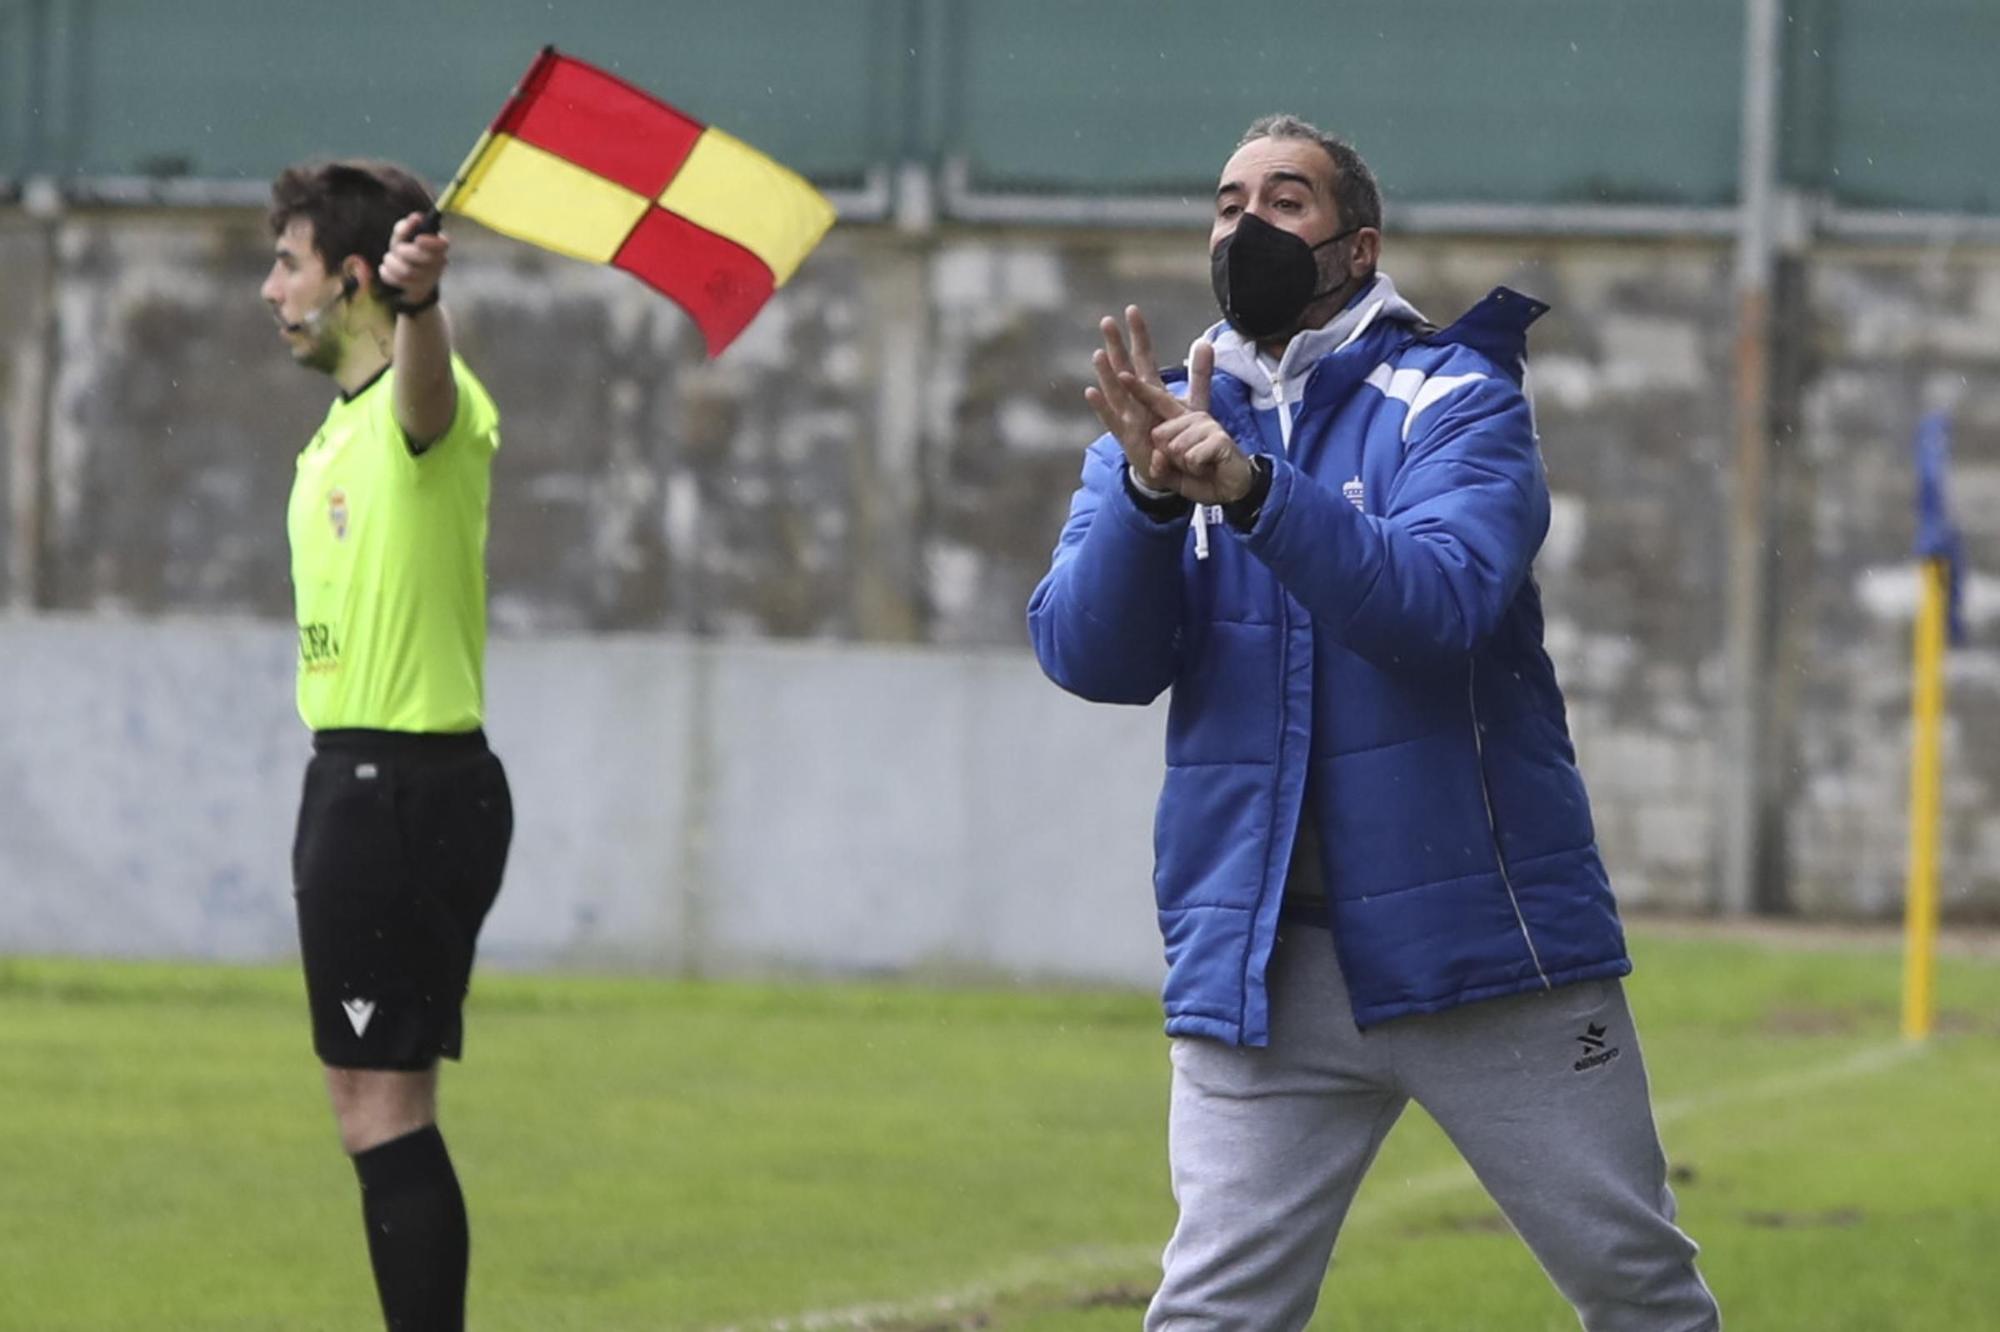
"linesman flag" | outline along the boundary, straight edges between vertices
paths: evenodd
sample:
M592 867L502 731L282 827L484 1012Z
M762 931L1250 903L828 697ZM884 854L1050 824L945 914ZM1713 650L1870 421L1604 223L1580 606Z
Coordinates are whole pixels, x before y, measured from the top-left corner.
M604 71L545 46L438 202L438 209L471 218L495 230L565 255L626 270L673 300L698 324L712 358L728 346L817 244L835 220L835 209L804 178L732 136L687 115Z

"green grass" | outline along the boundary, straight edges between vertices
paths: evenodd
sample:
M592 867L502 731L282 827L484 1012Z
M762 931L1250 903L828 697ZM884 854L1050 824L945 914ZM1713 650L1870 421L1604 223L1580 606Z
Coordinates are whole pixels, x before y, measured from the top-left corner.
M872 1311L829 1326L1084 1332L1136 1327L1172 1217L1162 1154L1167 1065L1154 1002L1144 995L483 975L469 1013L468 1063L446 1074L445 1121L475 1219L473 1326L478 1332L770 1328L818 1311ZM290 970L0 960L0 1329L23 1332L341 1330L377 1327L350 1169L336 1148ZM1633 994L1683 1210L1733 1329L1977 1329L2000 1323L2000 963L1947 959L1939 982L1946 1034L1917 1050L1895 1040L1896 953L1879 948L1787 950L1640 934ZM1413 1331L1574 1329L1575 1322L1428 1121L1413 1110L1391 1138L1349 1221L1315 1327Z

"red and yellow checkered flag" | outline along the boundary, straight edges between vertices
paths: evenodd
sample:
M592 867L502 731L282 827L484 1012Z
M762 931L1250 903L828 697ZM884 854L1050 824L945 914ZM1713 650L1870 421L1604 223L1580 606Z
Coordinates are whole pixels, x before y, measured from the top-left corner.
M814 248L835 220L835 208L802 177L722 130L704 124L600 69L545 46L439 201L438 210L471 218L495 230L560 253L626 270L674 300L696 321L712 358L727 347Z

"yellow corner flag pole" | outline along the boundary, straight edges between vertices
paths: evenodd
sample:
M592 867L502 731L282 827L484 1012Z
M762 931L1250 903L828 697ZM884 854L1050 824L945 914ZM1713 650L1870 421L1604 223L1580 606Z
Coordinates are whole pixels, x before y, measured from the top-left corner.
M1922 1041L1931 1033L1935 1008L1934 957L1939 914L1937 871L1941 763L1940 736L1944 697L1943 665L1949 570L1946 559L1931 556L1921 563L1921 591L1915 630L1911 782L1902 1033L1907 1040Z

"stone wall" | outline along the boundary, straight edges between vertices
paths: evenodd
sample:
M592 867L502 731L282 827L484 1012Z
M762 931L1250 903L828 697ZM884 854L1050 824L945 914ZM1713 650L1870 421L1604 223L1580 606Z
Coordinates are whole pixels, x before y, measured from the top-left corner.
M1094 424L1080 397L1099 315L1136 300L1175 349L1213 317L1198 234L944 227L919 237L867 226L840 228L725 357L710 364L678 311L633 280L461 227L448 292L462 347L504 412L491 561L496 632L526 639L618 632L1023 650L1022 605L1044 566ZM1731 272L1728 248L1704 242L1392 238L1384 263L1416 304L1443 321L1501 282L1555 305L1535 331L1531 378L1556 507L1538 572L1604 847L1626 901L1693 909L1711 901L1730 469ZM30 220L0 214L0 496L12 495L38 442L47 471L37 574L41 606L67 611L285 616L288 592L281 518L291 456L325 409L327 384L289 364L256 300L269 244L253 212L72 212L46 240ZM1993 253L1822 252L1807 260L1798 315L1786 323L1800 378L1777 449L1773 605L1784 817L1774 896L1818 914L1884 914L1900 893L1908 734L1911 494L1908 442L1920 408L1946 399L1959 409L1957 506L1975 568L1994 551L2000 493L2000 264ZM1946 903L1959 915L2000 912L2000 652L1993 648L1994 582L1970 580L1974 643L1953 656ZM35 386L32 300L55 253L56 359L42 441L21 439Z
M1912 614L1917 598L1917 571L1910 556L1915 483L1910 450L1914 424L1927 410L1951 410L1955 437L1950 499L1969 556L1963 603L1969 643L1948 653L1941 863L1946 912L1989 919L2000 915L2000 536L2000 265L1993 256L1893 252L1833 254L1814 267L1801 428L1788 442L1786 574L1780 664L1798 694L1788 839L1793 897L1806 911L1879 913L1899 910L1906 852Z

